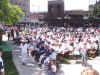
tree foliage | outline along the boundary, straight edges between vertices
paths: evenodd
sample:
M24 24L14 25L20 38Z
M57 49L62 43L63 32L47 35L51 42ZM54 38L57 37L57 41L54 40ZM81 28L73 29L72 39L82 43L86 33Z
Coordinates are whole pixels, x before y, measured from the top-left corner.
M89 18L95 19L96 18L100 18L100 4L95 4L93 9L95 9L91 12L89 12Z
M95 9L96 12L95 13L96 17L99 17L100 19L100 6L99 4L98 8Z
M90 12L88 13L89 19L95 19L95 15L94 17L93 12Z
M24 14L20 8L16 5L11 5L11 4L9 0L0 0L0 22L4 24L7 24L12 25L17 23L19 19L21 19L24 15Z

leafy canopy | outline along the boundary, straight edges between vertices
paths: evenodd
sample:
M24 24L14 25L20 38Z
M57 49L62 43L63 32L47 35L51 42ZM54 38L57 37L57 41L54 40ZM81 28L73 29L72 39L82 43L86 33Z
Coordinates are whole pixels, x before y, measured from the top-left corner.
M6 24L11 25L16 24L19 20L20 19L24 16L24 14L20 8L16 5L11 5L10 1L8 0L0 0L0 21L2 24Z

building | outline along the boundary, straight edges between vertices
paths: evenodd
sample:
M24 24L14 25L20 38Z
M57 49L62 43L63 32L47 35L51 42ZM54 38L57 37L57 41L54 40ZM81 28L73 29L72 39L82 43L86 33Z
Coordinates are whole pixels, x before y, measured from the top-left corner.
M89 5L89 11L92 12L94 11L94 5Z
M78 10L73 10L69 11L65 11L65 13L64 22L68 25L69 24L70 25L77 26L81 26L88 23L88 11Z
M63 19L64 17L64 1L62 0L51 0L49 1L48 2L48 14L47 18L48 22L50 25L53 24L57 24L59 22L60 25L60 21L57 21Z
M100 6L100 0L99 1L95 1L97 2L93 5L94 4L89 5L89 11L92 12L96 9L98 9Z
M31 15L29 17L30 21L33 25L36 24L41 25L39 24L44 24L44 18L46 17L47 13L48 12L42 12L38 13L31 13Z
M94 24L100 24L100 14L97 15L97 13L100 11L96 10L100 8L100 0L96 0L96 3L93 5L94 4L90 5L89 6L89 13L93 15L91 16L95 16L95 19L91 19Z
M88 22L88 15L89 11L77 10L72 10L68 11L64 11L64 16L62 17L58 17L57 19L55 18L51 18L54 16L50 17L49 15L50 18L48 20L48 15L44 20L50 25L48 26L63 26L72 25L76 26L77 25L78 26L86 24L88 24L89 20ZM46 15L45 14L45 16L46 16Z
M30 14L30 0L11 0L11 4L14 5L18 5L22 10L25 14L26 20L27 18ZM25 19L25 18L24 17L24 19Z
M63 17L64 16L64 1L63 0L52 0L52 1L48 1L48 16L50 18L51 17L52 19L55 19L59 17ZM52 16L52 17L51 17Z

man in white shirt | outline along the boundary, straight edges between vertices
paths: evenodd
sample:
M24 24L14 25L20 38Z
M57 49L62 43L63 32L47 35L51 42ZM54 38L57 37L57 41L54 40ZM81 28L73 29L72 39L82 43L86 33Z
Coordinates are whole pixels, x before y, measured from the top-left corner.
M3 62L2 57L2 49L0 47L0 69L1 75L5 75L4 70Z
M21 46L20 45L21 49L21 53L22 59L22 64L25 65L26 63L26 57L28 54L27 55L28 51L27 53L28 46L25 42L25 40L23 40Z

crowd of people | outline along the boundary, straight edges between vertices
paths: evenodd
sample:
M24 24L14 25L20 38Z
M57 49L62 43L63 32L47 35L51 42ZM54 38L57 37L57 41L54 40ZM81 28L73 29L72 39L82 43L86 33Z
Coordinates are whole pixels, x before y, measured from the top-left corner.
M44 27L43 28L41 27L38 27L34 28L26 28L19 33L19 39L22 40L27 40L28 43L29 41L29 46L28 44L27 48L35 47L31 49L29 49L29 55L34 55L37 62L41 63L39 64L44 64L45 61L49 61L51 59L56 60L57 54L63 54L69 51L72 51L74 56L79 56L81 53L82 57L82 60L85 64L86 66L87 60L87 51L90 50L96 50L98 53L98 51L100 47L99 48L100 40L99 42L100 38L100 29L98 28L92 28L94 27L86 28L81 28L83 27L77 28L69 27L66 29L62 27L63 28L56 28L58 27L54 28ZM33 43L33 47L32 45Z
M22 60L22 64L25 65L26 63L26 57L27 55L30 56L34 57L34 60L38 63L40 67L44 66L48 66L50 67L49 71L50 69L50 75L55 75L55 74L57 70L57 65L56 61L57 57L57 54L64 54L69 51L72 51L73 53L73 55L77 56L81 54L82 55L82 59L85 63L86 65L87 59L86 61L87 57L86 58L87 54L87 51L90 50L96 50L96 51L100 50L100 46L99 48L100 42L100 30L99 28L95 28L91 27L85 28L80 27L78 28L69 27L65 29L66 28L60 27L61 28L54 27L56 28L51 27L53 28L45 27L27 27L19 29L20 28L14 27L7 27L9 28L4 28L8 34L8 40L11 36L14 39L16 44L20 44ZM16 41L15 38L15 37L17 37Z
M78 51L82 49L90 50L91 49L99 50L99 43L100 37L100 33L99 29L93 28L85 28L87 29L79 28L67 28L67 30L65 30L62 28L58 28L58 29L56 28L50 29L46 27L44 28L39 28L29 29L28 31L26 28L24 32L23 30L20 34L19 32L19 38L22 39L26 39L27 41L31 40L33 41L37 41L37 42L41 40L44 41L45 46L47 46L51 49L52 49L58 53L64 53L68 51L75 51L72 53L78 54Z

